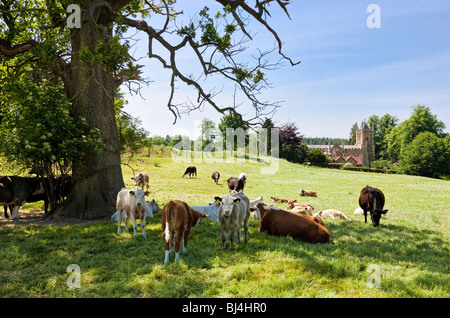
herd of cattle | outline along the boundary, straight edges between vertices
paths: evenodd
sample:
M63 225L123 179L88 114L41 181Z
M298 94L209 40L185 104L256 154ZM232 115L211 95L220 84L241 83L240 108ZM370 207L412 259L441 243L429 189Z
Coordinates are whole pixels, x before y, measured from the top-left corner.
M272 201L280 203L288 203L285 211L273 205L267 205L261 197L250 201L243 191L247 180L247 176L244 172L237 177L230 177L227 181L230 193L222 197L215 197L214 202L206 206L190 206L186 203L179 200L170 200L161 210L155 200L147 201L145 197L149 195L149 175L145 172L140 172L134 178L136 190L122 188L117 195L116 210L111 219L118 222L117 235L121 234L122 219L125 219L125 229L127 233L130 217L133 224L134 235L136 235L138 226L136 220L140 218L142 235L146 237L145 226L146 217L153 217L154 213L161 212L161 221L165 250L165 258L164 262L168 262L171 247L175 246L175 260L179 259L179 252L181 244L185 253L190 232L203 217L218 222L222 241L222 249L226 250L227 234L230 242L230 250L234 251L234 239L240 244L242 227L244 228L244 242L248 243L248 234L250 214L255 219L260 220L259 231L276 236L290 236L297 240L313 243L328 243L330 239L330 234L322 219L327 217L349 219L345 214L334 209L323 210L313 214L314 209L310 204L290 199L284 199L273 196ZM0 205L5 207L5 217L7 218L7 208L10 207L12 220L17 220L19 207L27 202L45 201L45 209L47 213L48 202L45 187L41 181L46 179L12 176L0 176ZM369 211L374 228L379 226L380 217L388 211L384 209L385 197L381 190L366 185L361 191L359 199L359 208L354 212L364 214L366 224ZM56 177L53 189L57 189L57 199L67 196L70 190L70 178L61 180ZM302 197L317 197L317 192L301 189L298 194ZM197 176L197 168L192 166L187 168L183 175ZM220 172L213 172L211 177L217 185L220 177Z
M345 214L334 209L323 210L313 214L314 209L310 204L296 200L271 197L272 201L288 204L286 210L270 205L265 204L262 197L250 201L243 191L247 180L247 176L244 172L237 177L230 177L227 181L230 193L222 197L215 197L213 202L206 206L191 206L181 200L170 200L161 210L154 200L151 202L145 201L145 196L149 194L148 191L144 191L144 186L148 187L148 173L141 172L134 177L136 190L124 188L117 195L116 211L110 219L118 222L118 234L121 233L122 218L125 217L125 229L128 233L129 218L133 223L134 236L136 235L138 226L136 219L141 219L142 236L146 236L145 229L145 218L148 216L152 217L154 213L161 212L161 223L164 240L165 257L163 262L168 262L171 249L175 248L175 261L179 259L180 246L185 253L190 232L203 217L218 222L220 230L223 250L227 249L227 233L230 244L229 250L234 251L234 241L240 244L243 226L244 232L244 243L248 242L249 219L252 214L254 219L260 220L259 231L276 236L290 236L296 240L314 243L328 243L330 239L330 234L321 218L339 218L350 220ZM370 213L373 226L378 227L381 216L388 211L383 209L385 199L383 193L377 188L367 186L361 190L359 201L360 207L354 213L363 213L367 224L367 212ZM182 176L189 175L189 177L198 175L196 167L192 166L186 169ZM313 191L300 189L299 196L317 197L317 193ZM220 172L213 172L211 177L217 185L220 177Z

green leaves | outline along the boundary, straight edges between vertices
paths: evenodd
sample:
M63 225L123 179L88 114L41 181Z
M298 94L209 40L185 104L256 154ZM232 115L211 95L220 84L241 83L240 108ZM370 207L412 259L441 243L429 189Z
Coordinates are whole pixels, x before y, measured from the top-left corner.
M30 168L39 163L47 167L57 166L62 169L69 170L72 162L81 159L87 150L102 151L102 142L99 138L99 129L89 129L85 120L76 121L70 114L71 106L67 99L61 86L51 85L44 82L37 84L26 78L22 78L21 81L9 81L2 88L2 102L6 105L4 117L0 123L0 148L8 159L17 161L22 166Z

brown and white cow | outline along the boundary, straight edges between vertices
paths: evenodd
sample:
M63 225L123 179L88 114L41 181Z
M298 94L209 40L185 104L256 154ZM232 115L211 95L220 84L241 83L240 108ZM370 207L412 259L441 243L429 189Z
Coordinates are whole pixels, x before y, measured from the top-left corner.
M216 171L217 172L213 172L211 176L212 179L214 180L215 184L219 184L218 183L220 177L220 173Z
M149 174L146 172L139 172L134 178L130 178L133 179L135 182L135 186L138 188L136 189L141 188L143 191L145 185L147 192L149 188Z
M242 193L238 193L233 195L225 195L223 198L215 197L216 201L220 202L219 214L218 218L222 239L222 249L226 250L226 237L227 231L230 231L229 239L230 241L230 251L234 251L234 242L235 234L237 234L237 242L240 243L242 223L244 227L245 243L248 243L248 232L250 212L249 199Z
M288 210L292 209L297 206L302 207L311 207L312 211L314 211L314 207L310 204L305 202L298 202L295 200L288 200L288 204L286 208Z
M317 197L317 193L315 191L309 190L300 189L299 194L300 196L304 196Z
M312 216L312 207L310 206L294 206L290 211L290 212L303 214L304 215Z
M296 240L309 242L312 243L328 243L330 239L330 233L325 227L323 221L319 218L281 210L272 206L268 206L262 203L256 205L261 215L261 219L258 231L267 233L276 236L290 236Z
M278 202L285 203L291 201L295 201L297 200L293 200L281 198L274 196L272 196L271 199L273 202Z
M385 203L385 199L384 195L382 191L376 188L371 187L367 185L366 187L362 189L360 194L359 201L359 206L363 209L365 218L365 223L367 223L367 211L369 211L371 216L373 226L378 228L382 214L386 214L389 210L383 210L384 205Z
M162 229L164 236L164 240L165 256L164 263L169 262L169 254L172 246L175 245L175 261L179 260L179 251L182 240L183 244L183 253L187 252L188 237L192 229L197 225L201 218L205 218L208 217L193 209L185 202L178 200L171 200L163 208L161 214L161 219Z
M149 191L144 191L139 189L135 191L124 188L122 188L117 195L116 208L117 211L121 211L125 210L125 229L128 234L128 229L129 219L131 215L133 225L134 235L135 237L137 234L137 224L136 219L141 219L141 225L142 235L146 237L145 227L146 213L146 203L145 196L149 195ZM118 229L117 234L120 235L121 233L121 227L122 217L123 213L118 213Z

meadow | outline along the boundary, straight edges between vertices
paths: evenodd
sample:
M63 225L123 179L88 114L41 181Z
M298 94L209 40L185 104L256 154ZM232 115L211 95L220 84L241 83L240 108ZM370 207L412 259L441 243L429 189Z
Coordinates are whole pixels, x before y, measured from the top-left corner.
M27 213L41 213L43 202L22 206L21 221L16 224L1 217L0 228L0 297L234 297L266 298L317 297L389 297L450 297L450 241L449 237L450 205L450 181L412 176L346 171L297 165L281 160L276 174L262 174L261 170L266 164L251 160L241 163L197 163L198 178L180 177L189 163L176 163L170 158L138 157L129 162L135 171L148 171L151 179L149 200L155 199L162 208L169 200L178 199L193 205L208 205L214 197L228 194L226 179L244 172L249 176L244 193L251 199L262 196L269 205L271 196L295 199L311 203L317 212L324 209L333 208L344 212L352 221L323 219L333 239L329 244L313 244L296 241L288 237L274 237L258 231L259 220L250 219L249 242L236 244L234 252L222 251L218 223L203 219L191 233L186 254L180 253L179 262L173 262L174 252L170 256L170 263L164 264L164 249L159 213L147 221L147 238L142 237L139 228L137 237L133 237L132 232L117 235L117 223L109 220L76 222L46 221L26 222ZM370 220L364 224L364 216L352 214L358 206L359 191L366 185L380 188L386 196L385 208L390 211L382 217L379 228L372 227ZM67 280L74 276L65 270L72 263L80 267L80 288L68 288ZM133 171L127 166L123 166L124 181L128 187L133 188ZM317 191L318 198L300 198L298 194L300 188ZM216 186L210 174L217 170L222 174ZM286 205L273 203L282 209Z

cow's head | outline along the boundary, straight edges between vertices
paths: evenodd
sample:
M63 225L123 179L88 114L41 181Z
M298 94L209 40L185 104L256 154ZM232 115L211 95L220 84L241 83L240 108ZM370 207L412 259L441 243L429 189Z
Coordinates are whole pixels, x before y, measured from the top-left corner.
M374 227L378 227L379 226L379 222L381 218L382 214L385 214L389 211L387 210L374 210L371 214L372 224Z
M142 183L144 183L144 176L141 173L137 174L134 178L130 178L135 181L135 186L137 186Z
M146 206L145 196L147 196L149 195L149 191L137 190L136 191L130 190L129 192L130 196L135 198L134 200L136 207L141 207L141 206L145 208Z
M224 216L226 216L226 217L231 215L235 204L239 204L240 200L239 198L234 198L231 196L224 196L223 198L217 197L215 197L216 202L220 204L221 206L221 210Z

